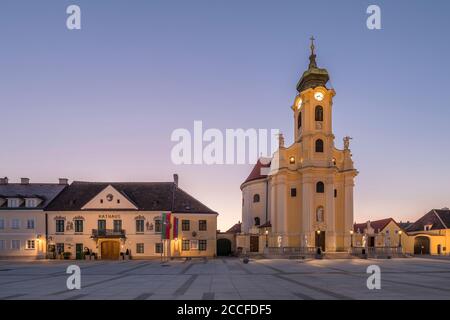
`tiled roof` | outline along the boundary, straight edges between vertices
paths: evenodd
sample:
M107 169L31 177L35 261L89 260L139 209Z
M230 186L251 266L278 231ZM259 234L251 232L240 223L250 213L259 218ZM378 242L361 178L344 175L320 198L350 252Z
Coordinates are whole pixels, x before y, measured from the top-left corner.
M258 160L251 172L247 178L243 183L244 184L250 181L252 181L265 178L267 177L267 175L261 174L261 169L264 168L268 168L270 167L270 163L266 164L262 164L260 160Z
M231 228L226 231L226 233L241 233L241 227L242 223L238 222L240 223L237 223L231 227Z
M209 213L218 214L206 206L175 185L173 182L83 182L75 181L54 200L46 209L49 211L79 211L88 202L104 189L110 185L125 196L138 207L139 210L154 211L171 211L177 213Z
M259 226L259 228L271 228L272 226L270 221L267 221L267 222Z
M5 198L9 197L28 198L38 198L43 200L37 207L29 208L23 205L17 208L11 208L7 207L7 203L3 204L0 208L0 210L12 210L10 209L29 210L42 209L50 203L66 186L61 184L39 183L31 183L27 184L15 183L10 183L6 184L0 184L0 197Z
M411 226L406 230L410 232L417 231L424 231L426 225L431 225L431 230L437 230L450 228L450 209L433 209L427 213L411 225Z
M378 233L379 229L380 231L382 230L392 221L398 225L393 218L385 218L387 219L383 219L374 221L370 221L370 225L374 230L375 233ZM354 232L358 232L358 228L360 232L362 234L367 227L367 223L360 223L358 224L354 224Z

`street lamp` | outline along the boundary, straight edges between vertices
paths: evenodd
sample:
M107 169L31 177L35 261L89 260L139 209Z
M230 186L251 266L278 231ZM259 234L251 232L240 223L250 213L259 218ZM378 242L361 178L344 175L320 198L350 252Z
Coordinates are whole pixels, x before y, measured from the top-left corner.
M402 247L401 238L403 232L401 231L403 230L399 230L398 235L399 233L399 241L398 246L401 247Z
M265 232L266 242L266 249L268 246L268 234L269 232L266 228Z
M351 248L353 248L353 237L354 231L352 230L348 231L350 232L351 238Z

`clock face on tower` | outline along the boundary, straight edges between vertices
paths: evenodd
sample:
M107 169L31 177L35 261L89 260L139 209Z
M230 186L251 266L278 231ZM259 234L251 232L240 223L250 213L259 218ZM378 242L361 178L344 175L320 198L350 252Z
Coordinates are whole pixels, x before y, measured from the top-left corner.
M314 98L318 101L322 101L324 97L324 94L321 92L317 92L314 94Z

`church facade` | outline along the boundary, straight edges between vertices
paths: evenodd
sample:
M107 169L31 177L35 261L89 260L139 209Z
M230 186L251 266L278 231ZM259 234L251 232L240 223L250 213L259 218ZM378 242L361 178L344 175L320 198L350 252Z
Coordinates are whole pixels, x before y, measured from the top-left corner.
M241 186L243 200L242 209L242 232L237 241L237 246L248 252L262 252L265 247L320 247L325 251L346 251L350 246L350 239L353 228L353 198L354 180L358 173L353 164L349 143L351 138L345 136L343 149L338 149L335 145L335 137L333 133L333 98L337 92L327 86L329 75L327 70L317 67L314 43L312 38L309 68L303 73L296 87L297 91L292 107L295 142L285 147L283 135L279 136L279 147L271 159L260 159Z

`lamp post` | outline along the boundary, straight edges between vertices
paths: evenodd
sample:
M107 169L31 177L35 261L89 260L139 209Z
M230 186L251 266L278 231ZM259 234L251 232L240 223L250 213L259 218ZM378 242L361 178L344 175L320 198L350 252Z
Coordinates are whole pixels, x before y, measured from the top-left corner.
M267 249L268 245L268 233L269 233L267 229L265 231L266 244L265 242L266 245L265 245Z
M353 237L354 231L352 230L348 231L350 232L351 238L351 248L353 248Z
M398 235L399 233L399 240L398 247L402 248L400 247L402 247L401 238L402 234L402 230L399 230Z

